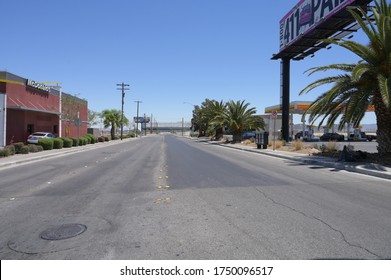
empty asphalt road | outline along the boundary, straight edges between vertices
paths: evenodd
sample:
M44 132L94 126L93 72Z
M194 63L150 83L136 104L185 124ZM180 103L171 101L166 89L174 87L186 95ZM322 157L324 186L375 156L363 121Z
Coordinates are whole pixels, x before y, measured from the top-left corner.
M0 170L0 259L206 259L391 259L391 182L382 179L235 150L166 134L146 137L92 150Z

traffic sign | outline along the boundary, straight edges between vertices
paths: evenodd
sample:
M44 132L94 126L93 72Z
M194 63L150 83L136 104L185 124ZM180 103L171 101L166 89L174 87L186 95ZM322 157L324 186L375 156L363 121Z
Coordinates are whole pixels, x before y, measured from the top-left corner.
M272 113L272 118L275 119L277 118L277 114L278 114L276 110L273 110Z

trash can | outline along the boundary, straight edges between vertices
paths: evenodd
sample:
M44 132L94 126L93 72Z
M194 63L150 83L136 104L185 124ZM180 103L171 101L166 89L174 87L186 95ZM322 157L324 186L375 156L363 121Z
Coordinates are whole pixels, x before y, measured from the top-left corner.
M257 146L258 149L264 148L262 149L267 149L268 143L269 133L267 132L256 132L255 138Z

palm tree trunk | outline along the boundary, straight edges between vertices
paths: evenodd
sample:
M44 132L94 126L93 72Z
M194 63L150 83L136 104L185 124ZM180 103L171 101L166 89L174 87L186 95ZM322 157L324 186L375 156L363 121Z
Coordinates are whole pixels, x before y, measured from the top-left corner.
M223 138L224 132L224 127L219 127L218 129L217 127L215 134L215 139L217 140L221 140L219 139Z
M242 138L241 140L241 132L237 133L237 132L235 133L234 131L233 136L233 142L236 143L241 142Z
M111 140L114 140L115 138L115 126L116 125L112 124L111 131Z
M375 112L377 120L377 137L378 147L377 147L379 154L382 159L391 159L391 110L386 107L379 94L374 98Z

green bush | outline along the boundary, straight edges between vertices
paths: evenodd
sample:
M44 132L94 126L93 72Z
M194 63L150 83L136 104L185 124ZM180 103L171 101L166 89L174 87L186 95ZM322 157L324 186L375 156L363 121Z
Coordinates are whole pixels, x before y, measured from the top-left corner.
M63 140L59 138L54 138L53 141L54 139L54 143L53 148L56 149L61 149L63 148L63 144L64 144Z
M9 155L14 155L16 153L15 146L13 145L8 145L3 149L7 149L9 151Z
M80 145L79 141L80 143L79 138L71 138L72 142L73 142L72 146L75 147L79 146Z
M44 150L42 146L40 145L35 145L37 149L37 152L40 152Z
M132 131L133 132L130 132L127 136L131 138L133 138L137 135L134 134L136 133Z
M82 146L86 145L88 142L88 140L84 137L80 137L79 140L79 145Z
M98 138L98 142L104 142L105 140L106 139L102 136L101 136L99 137Z
M0 152L0 157L8 157L10 154L9 150L7 149L1 149Z
M13 145L15 148L15 153L18 154L20 153L21 149L24 145L24 143L22 142L16 142L18 143L13 143Z
M91 139L90 138L86 136L82 136L81 138L83 138L86 142L86 144L91 144Z
M30 154L31 153L35 153L38 152L38 146L34 144L29 144L27 145L29 149Z
M69 138L64 138L63 141L63 147L65 148L69 148L73 146L73 140Z
M90 143L93 144L94 144L98 141L97 140L96 136L95 136L91 134L88 134L84 136L90 139Z
M54 139L52 138L42 138L38 140L38 144L43 147L43 150L52 150L54 145Z
M26 144L25 146L22 146L20 150L20 154L28 154L29 152L29 148Z
M109 137L107 136L104 137L104 138L107 143L109 141Z

